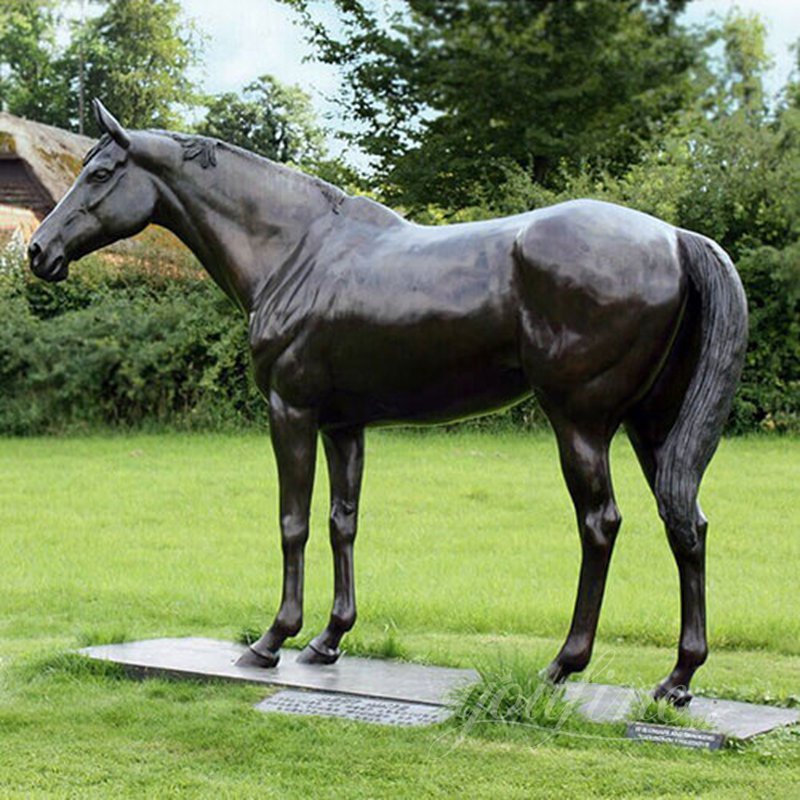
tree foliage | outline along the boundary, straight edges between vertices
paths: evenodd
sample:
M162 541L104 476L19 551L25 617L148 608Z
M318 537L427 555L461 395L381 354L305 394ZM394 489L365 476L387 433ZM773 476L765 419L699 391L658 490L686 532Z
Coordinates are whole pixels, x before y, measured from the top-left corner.
M245 148L276 161L304 166L317 163L324 153L324 135L317 123L309 95L297 86L285 86L271 75L263 75L243 88L242 94L226 93L209 98L206 102L208 109L205 119L199 126L199 132Z
M122 272L109 271L97 257L90 256L69 282L57 286L33 280L22 263L6 274L0 271L0 433L20 435L77 431L100 427L178 426L184 428L236 428L264 421L264 403L252 379L247 346L246 320L211 282L182 275L169 277L137 269L135 262Z
M177 107L182 104L191 105L195 99L195 88L186 71L198 62L199 42L194 26L183 19L179 0L109 0L101 14L93 18L74 36L66 55L70 74L76 75L81 52L85 63L85 94L87 98L99 97L112 105L116 115L132 128L171 127L179 121ZM77 84L72 81L72 108L77 108ZM87 120L89 130L96 134L94 118Z
M101 13L90 17L82 25L73 20L69 26L70 38L66 45L59 47L56 33L58 25L63 22L63 7L48 0L4 0L0 13L3 24L0 35L0 63L5 65L6 76L0 84L4 102L9 112L68 129L77 130L79 119L79 97L82 72L85 99L96 96L105 99L128 125L135 128L170 127L178 122L180 105L192 105L196 88L188 76L188 70L199 58L200 40L193 26L183 18L180 0L94 0ZM90 114L84 114L87 133L96 134L95 123Z
M750 311L750 341L741 389L735 403L732 424L739 431L758 427L797 430L800 425L800 190L800 109L790 104L771 108L765 97L763 79L769 64L763 25L756 19L732 13L720 27L724 56L715 69L714 82L698 101L657 137L640 159L621 175L570 175L562 192L539 190L527 183L517 184L518 193L508 200L520 209L579 196L590 196L617 202L658 216L679 226L704 233L721 243L734 257L745 287Z
M399 203L419 221L436 223L511 214L581 195L631 206L716 239L733 255L747 291L750 310L750 348L732 419L734 429L800 430L800 111L800 66L777 103L763 89L770 62L761 21L736 12L704 32L689 34L675 21L686 0L391 0L387 18L382 0L326 0L339 16L314 17L321 0L282 0L300 10L320 61L341 64L346 82L342 108L357 128L353 136L376 162L375 186L382 198ZM185 70L196 54L197 38L181 23L179 0L102 0L100 13L61 50L55 33L61 6L49 0L0 1L0 96L11 112L70 128L76 124L78 53L85 58L87 93L105 97L119 116L134 127L175 125L176 101L190 103L193 91ZM337 159L322 160L322 138L303 92L264 75L237 93L208 98L202 131L281 161L291 161L340 185L354 186L358 177ZM139 377L110 388L101 416L128 402L132 419L165 418L207 395L181 382L164 350L146 348L111 358L107 382L125 375L122 361L138 362ZM50 319L34 296L25 313L0 314L0 377L26 387L16 408L23 417L33 408L49 369L62 369L35 347ZM249 407L251 390L232 369L216 368L218 333L229 322L208 312L214 331L188 325L166 347L183 370L203 359L215 381L230 382L239 407ZM78 373L96 374L79 346L63 353L65 395L55 394L54 407L71 408L77 416L89 390ZM53 315L52 346L95 324L84 306ZM147 337L166 318L137 295L133 312ZM126 300L110 302L110 295L102 300L109 315L127 315ZM148 395L158 381L175 382L177 395ZM211 355L198 355L190 338L207 337ZM232 364L234 342L225 339L223 362ZM97 324L97 342L111 338L111 327ZM530 417L532 405L515 410L515 419ZM185 309L176 301L165 314L183 314Z
M36 119L48 118L56 95L61 87L56 66L57 59L56 34L57 9L54 0L4 0L0 5L0 108L20 116Z
M375 11L379 4L352 0L333 0L341 21L336 31L317 21L314 0L283 0L301 11L319 60L343 66L346 91L343 101L350 117L361 126L356 138L363 150L377 158L380 172L396 199L415 208L429 202L458 207L485 201L505 180L509 171L522 170L538 185L556 186L562 162L581 169L598 165L617 172L634 160L649 139L696 95L691 69L698 63L702 42L678 26L674 18L686 3L558 0L405 0L386 22Z

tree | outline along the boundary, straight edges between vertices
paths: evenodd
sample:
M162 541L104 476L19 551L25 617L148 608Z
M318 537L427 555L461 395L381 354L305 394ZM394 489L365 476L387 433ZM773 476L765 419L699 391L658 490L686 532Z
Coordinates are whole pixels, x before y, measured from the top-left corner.
M178 124L180 118L177 109L181 104L190 105L196 98L195 87L187 74L188 69L199 61L200 41L193 25L182 18L182 9L179 0L109 0L100 15L88 20L81 30L76 31L66 54L65 63L73 79L71 86L71 107L77 113L78 101L77 77L81 56L84 62L85 97L100 97L112 106L115 114L131 128L170 127ZM94 119L84 121L89 132L97 133Z
M767 101L762 80L774 63L766 48L766 26L757 14L746 15L735 11L728 14L717 34L721 39L724 46L724 54L721 67L717 75L715 90L710 94L713 102L712 109L719 114L732 114L740 110L750 119L761 120L767 111Z
M375 12L376 3L356 0L333 0L341 22L337 33L315 20L313 0L282 0L300 11L319 61L342 65L346 89L343 103L350 118L360 126L354 138L367 153L376 156L381 177L389 183L394 198L415 209L433 202L452 209L492 201L509 176L522 172L535 184L557 187L564 164L571 170L603 167L618 173L635 160L646 142L696 95L691 70L700 60L702 41L680 28L674 19L686 2L610 0L404 0L386 24Z
M0 7L0 107L16 115L56 123L52 109L63 105L63 84L54 65L56 58L56 27L58 19L53 0L5 0Z
M199 132L245 148L276 161L306 166L316 163L323 155L323 133L317 124L309 96L297 86L286 86L270 75L263 75L246 86L240 94L226 93L207 99L208 112L199 127Z
M765 47L766 28L758 18L733 12L724 20L719 32L725 53L715 70L712 85L692 109L686 109L623 176L605 176L604 186L630 205L666 218L681 226L701 231L717 240L737 257L750 248L764 246L783 248L800 238L800 193L793 189L800 178L800 113L791 107L771 109L765 98L763 79L771 62Z
M620 177L607 174L598 180L576 177L562 194L541 199L552 201L587 195L618 202L659 216L681 227L698 231L720 242L734 257L747 293L750 316L750 340L741 387L734 404L731 426L740 431L756 428L800 430L800 191L800 109L789 105L770 109L761 82L769 63L763 24L756 18L733 13L724 22L720 30L724 50L709 91L653 142L645 154ZM792 83L785 94L791 98Z
M786 88L786 95L785 99L788 105L800 110L800 37L792 47L794 52L796 61L793 75Z
M199 60L200 41L192 24L183 20L179 0L90 0L101 8L100 13L83 23L72 20L68 26L70 38L66 46L59 47L56 35L57 26L64 21L61 6L51 0L4 0L0 7L0 68L2 100L11 113L76 131L79 126L80 77L82 72L85 97L99 96L111 103L116 113L131 127L168 127L179 122L178 107L195 101L195 88L186 71ZM97 134L94 119L89 115L84 120L88 134Z

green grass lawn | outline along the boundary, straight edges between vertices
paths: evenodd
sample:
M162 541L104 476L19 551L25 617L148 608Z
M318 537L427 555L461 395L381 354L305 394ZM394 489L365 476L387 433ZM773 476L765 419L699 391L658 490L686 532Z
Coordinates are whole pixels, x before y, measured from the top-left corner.
M448 725L422 730L387 729L342 721L264 716L250 709L264 689L216 684L132 682L63 655L77 645L144 637L198 635L231 638L268 626L279 596L280 562L275 470L266 436L144 435L71 439L0 440L0 796L81 795L309 797L454 796L793 796L800 790L800 735L790 730L717 755L630 743L605 729L556 736L534 729L485 726L467 735ZM391 653L435 663L471 666L503 655L539 669L555 654L568 625L577 577L579 542L551 436L386 432L369 435L360 532L356 552L359 622L344 644L352 652ZM795 703L800 692L800 617L797 606L800 440L755 438L724 441L704 484L701 500L710 522L709 565L710 660L694 680L699 692L785 704ZM612 567L590 678L640 686L654 685L672 666L678 629L677 574L649 492L626 440L620 438L613 451L614 484L624 520ZM305 642L325 624L331 600L331 561L327 543L326 474L320 460L307 561Z

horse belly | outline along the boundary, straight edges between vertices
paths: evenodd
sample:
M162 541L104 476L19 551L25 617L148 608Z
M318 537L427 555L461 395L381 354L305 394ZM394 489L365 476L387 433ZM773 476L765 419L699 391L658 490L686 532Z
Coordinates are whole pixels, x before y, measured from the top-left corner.
M320 332L318 340L325 343L319 359L326 361L331 390L328 416L371 424L405 422L429 423L445 422L491 411L512 403L525 393L526 387L521 369L514 314L502 303L486 298L464 306L460 314L433 302L424 314L410 313L409 305L398 306L382 315L357 315L340 317Z
M513 365L502 359L479 361L433 375L416 373L406 375L406 380L370 385L360 384L357 389L338 385L321 411L322 426L355 425L440 424L482 415L501 410L520 401L530 394L530 388L519 364Z

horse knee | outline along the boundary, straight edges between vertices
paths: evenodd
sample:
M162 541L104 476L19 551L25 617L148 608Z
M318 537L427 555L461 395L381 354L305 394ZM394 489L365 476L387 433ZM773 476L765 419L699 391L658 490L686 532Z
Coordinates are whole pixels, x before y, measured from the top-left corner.
M670 492L657 485L655 491L659 515L664 523L671 547L676 558L691 560L702 558L708 529L708 522L696 500L696 490L680 492L676 490Z
M308 519L299 515L286 515L281 518L281 535L282 545L284 552L295 552L302 549L308 540L309 532Z
M622 521L621 516L615 504L610 502L586 514L582 527L582 540L585 548L601 554L609 555L612 549Z
M669 544L675 558L679 564L693 564L701 569L705 559L705 546L707 527L707 521L703 520L687 520L681 523L673 522L666 526Z
M347 501L334 501L331 508L330 519L330 531L331 541L334 546L338 546L352 543L356 537L357 519L357 508L355 504Z

